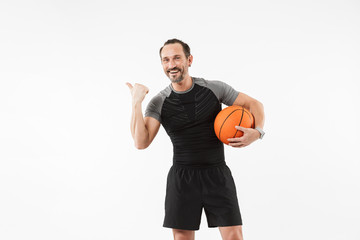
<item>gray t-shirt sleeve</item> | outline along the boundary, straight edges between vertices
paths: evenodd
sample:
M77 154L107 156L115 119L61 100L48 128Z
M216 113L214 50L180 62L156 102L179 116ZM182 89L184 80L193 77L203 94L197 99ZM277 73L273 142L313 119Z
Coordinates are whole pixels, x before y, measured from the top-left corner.
M145 117L152 117L156 119L161 123L161 110L163 103L164 99L161 95L160 93L159 93L151 99L146 108L145 113Z
M224 82L220 81L207 81L208 83L208 87L212 90L219 100L220 102L225 104L228 106L234 105L233 104L237 97L239 93L238 91L237 91L229 85Z

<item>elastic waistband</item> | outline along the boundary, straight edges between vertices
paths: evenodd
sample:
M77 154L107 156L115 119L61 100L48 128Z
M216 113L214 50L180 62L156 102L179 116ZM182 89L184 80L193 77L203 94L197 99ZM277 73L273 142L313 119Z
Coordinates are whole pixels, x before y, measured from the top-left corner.
M182 168L195 169L205 169L218 167L222 166L226 166L226 162L224 161L225 162L216 163L218 164L206 165L184 165L177 163L173 163L173 166L176 167Z

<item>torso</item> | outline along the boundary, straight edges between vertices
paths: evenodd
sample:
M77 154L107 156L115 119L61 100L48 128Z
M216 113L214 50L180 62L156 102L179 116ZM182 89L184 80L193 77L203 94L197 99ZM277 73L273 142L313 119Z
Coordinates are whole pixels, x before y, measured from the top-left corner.
M219 141L214 132L214 121L216 116L221 109L221 102L219 98L222 94L226 92L215 88L222 88L222 85L214 81L207 81L203 79L193 78L193 84L191 88L183 92L178 92L173 89L171 85L158 94L149 104L146 115L152 116L153 106L157 107L158 114L160 115L160 120L164 128L172 141L174 149L174 153L173 162L180 165L195 166L211 166L225 163L223 143ZM233 100L235 96L230 96L228 102ZM232 95L237 95L237 92L232 89Z

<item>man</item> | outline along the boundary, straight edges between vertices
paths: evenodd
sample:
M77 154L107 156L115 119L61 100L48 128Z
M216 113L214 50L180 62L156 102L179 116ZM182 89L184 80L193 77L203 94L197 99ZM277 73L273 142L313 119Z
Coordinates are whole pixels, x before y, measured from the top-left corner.
M175 240L185 239L194 240L195 230L199 229L201 215L204 208L209 227L219 227L221 235L224 240L242 240L242 221L236 193L235 185L230 170L225 162L223 144L216 137L213 126L215 117L221 109L221 104L243 106L251 111L255 119L256 129L244 128L237 126L233 126L245 133L242 137L229 139L229 146L241 148L247 146L263 136L264 114L263 105L258 101L242 93L236 91L228 85L219 81L210 81L190 76L188 70L193 61L189 46L180 40L172 39L166 42L160 50L160 57L164 72L171 81L170 85L154 97L149 103L143 118L141 104L149 90L146 86L139 84L132 85L127 83L132 95L132 107L131 132L137 149L144 149L150 145L157 133L161 124L169 135L174 147L173 165L170 169L167 180L164 227L172 228Z

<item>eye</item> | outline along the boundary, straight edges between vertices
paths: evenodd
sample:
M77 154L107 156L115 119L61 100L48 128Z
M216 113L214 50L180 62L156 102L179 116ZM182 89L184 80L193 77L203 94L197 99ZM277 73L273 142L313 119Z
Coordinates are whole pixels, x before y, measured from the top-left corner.
M163 59L163 62L168 62L168 59Z

